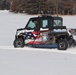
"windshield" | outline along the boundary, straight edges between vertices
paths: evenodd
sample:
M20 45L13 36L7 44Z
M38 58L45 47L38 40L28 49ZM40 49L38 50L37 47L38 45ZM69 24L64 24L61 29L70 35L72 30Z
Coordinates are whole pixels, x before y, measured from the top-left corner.
M62 21L60 20L54 20L54 26L62 26Z
M29 30L34 29L35 29L36 25L35 24L32 20L30 20L27 26L27 29L31 29Z

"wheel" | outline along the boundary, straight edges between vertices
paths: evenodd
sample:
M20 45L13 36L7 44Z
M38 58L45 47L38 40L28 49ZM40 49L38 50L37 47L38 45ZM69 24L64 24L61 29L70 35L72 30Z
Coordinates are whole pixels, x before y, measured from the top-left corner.
M66 40L60 40L58 43L58 50L67 50L68 46L68 44Z
M15 48L24 47L24 42L22 38L17 38L19 39L15 39L14 44L14 46Z
M73 47L76 47L76 42L73 38Z
M73 39L69 39L71 40L68 40L68 45L69 47L73 46Z
M76 46L76 42L73 38L71 42L69 42L69 47L75 47Z

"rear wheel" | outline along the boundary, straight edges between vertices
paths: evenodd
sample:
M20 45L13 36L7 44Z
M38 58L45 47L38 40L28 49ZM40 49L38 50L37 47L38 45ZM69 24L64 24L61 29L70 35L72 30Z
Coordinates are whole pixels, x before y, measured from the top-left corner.
M22 38L17 38L19 39L15 39L14 43L14 47L17 48L24 47L24 42Z
M58 50L67 50L68 46L68 44L66 40L60 40L58 43Z
M76 47L76 42L73 38L73 47Z

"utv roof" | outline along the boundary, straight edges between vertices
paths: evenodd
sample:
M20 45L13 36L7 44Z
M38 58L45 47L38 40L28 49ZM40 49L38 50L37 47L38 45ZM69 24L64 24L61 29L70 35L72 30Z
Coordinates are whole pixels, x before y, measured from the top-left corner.
M58 19L62 19L62 17L54 16L40 16L36 17L33 17L29 19L38 19L41 18L39 19L43 18L41 19L45 18L49 18Z

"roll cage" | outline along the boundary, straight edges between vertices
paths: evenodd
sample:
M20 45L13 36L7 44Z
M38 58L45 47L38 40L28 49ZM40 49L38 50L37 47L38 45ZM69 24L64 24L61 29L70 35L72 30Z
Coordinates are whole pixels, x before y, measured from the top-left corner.
M42 28L42 29L50 29L53 30L53 29L58 27L58 28L63 26L63 23L62 22L63 22L63 19L61 17L51 17L51 16L46 16L47 17L43 16L43 17L34 17L29 19L28 23L27 24L26 26L25 29L27 29L27 30L35 30L35 31L40 31L40 28ZM37 22L36 21L37 21ZM36 23L36 24L35 24Z

